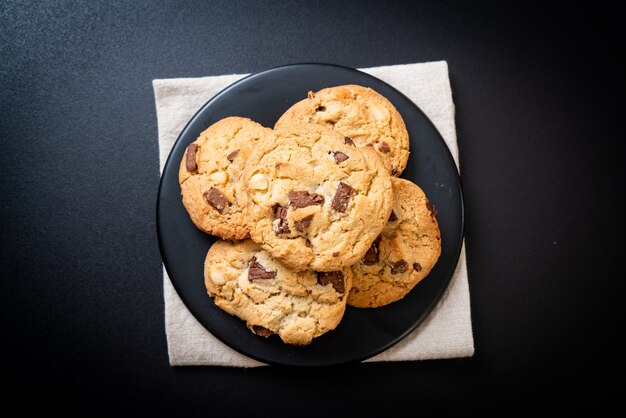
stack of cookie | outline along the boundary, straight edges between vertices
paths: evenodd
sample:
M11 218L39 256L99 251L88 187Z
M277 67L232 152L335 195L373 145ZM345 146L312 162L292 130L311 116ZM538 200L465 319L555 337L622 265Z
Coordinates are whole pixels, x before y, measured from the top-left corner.
M271 130L249 119L236 117L222 119L207 129L188 147L181 163L179 174L183 203L195 225L200 229L221 238L208 251L204 270L206 289L218 307L244 320L252 332L266 338L276 333L287 344L304 345L338 325L348 305L373 308L399 300L430 272L441 252L440 239L435 210L419 187L407 180L398 178L406 166L409 153L408 133L400 115L388 100L371 89L354 85L345 85L309 93L307 98L289 108Z

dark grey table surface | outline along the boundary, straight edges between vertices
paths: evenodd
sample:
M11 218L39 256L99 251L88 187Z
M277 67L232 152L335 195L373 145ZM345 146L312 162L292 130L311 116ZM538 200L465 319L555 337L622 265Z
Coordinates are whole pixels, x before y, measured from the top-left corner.
M321 415L377 415L398 409L413 414L503 403L510 413L552 401L566 408L613 398L624 383L623 348L615 341L622 329L623 276L617 269L624 251L623 154L624 53L618 12L607 5L545 7L526 3L336 1L224 2L177 1L81 2L51 1L39 4L1 0L0 5L0 335L3 376L10 388L1 395L9 402L21 393L34 400L24 408L58 407L68 411L92 404L101 412L121 408L144 412ZM159 182L157 128L151 79L253 72L292 62L329 62L356 68L447 59L457 111L457 126L466 209L466 237L476 355L470 359L358 365L318 369L286 369L170 368L164 332L161 266L155 227L155 202Z

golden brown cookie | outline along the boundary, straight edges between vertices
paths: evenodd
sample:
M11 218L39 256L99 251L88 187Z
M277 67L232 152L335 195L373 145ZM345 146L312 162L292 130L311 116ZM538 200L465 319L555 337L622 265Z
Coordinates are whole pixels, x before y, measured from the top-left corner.
M217 122L201 133L198 139L189 145L182 159L179 171L179 182L181 186L182 201L193 223L202 231L227 239L243 239L249 236L245 215L246 197L240 178L246 161L253 148L263 141L274 139L273 131L246 118L236 117L228 117Z
M354 274L353 286L348 299L348 304L357 307L379 307L401 299L412 290L414 286L427 276L439 258L441 251L440 233L436 219L436 210L419 187L408 180L393 178L394 202L393 210L388 222L379 238L375 241L362 259L351 268Z
M248 217L251 238L267 251L290 267L297 270L334 271L360 260L384 226L390 214L392 203L391 177L384 167L378 153L371 148L360 149L344 141L344 136L337 131L312 124L302 125L287 125L276 131L276 141L261 143L249 157L243 176L243 181L249 196Z
M346 141L353 141L359 148L366 147L373 147L381 156L388 171L395 176L399 176L406 167L409 154L409 139L405 124L400 114L392 104L384 97L372 89L357 85L345 85L322 89L315 93L309 92L308 97L294 105L283 114L276 124L275 128L280 128L286 125L305 123L313 123L338 130L346 137Z
M251 240L233 242L220 240L213 244L206 257L204 272L207 291L221 309L244 320L251 331L260 336L267 337L277 333L286 344L305 345L311 343L312 339L336 328L345 312L347 295L351 285L351 273L349 268L327 273L318 273L311 271L295 272L274 259Z

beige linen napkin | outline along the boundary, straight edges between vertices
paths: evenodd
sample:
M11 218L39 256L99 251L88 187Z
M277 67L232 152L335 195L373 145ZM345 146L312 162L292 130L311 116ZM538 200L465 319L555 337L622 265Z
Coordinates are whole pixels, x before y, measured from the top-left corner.
M474 348L471 321L470 300L464 246L457 267L448 289L432 312L422 324L399 343L367 361L401 361L448 358L473 356ZM446 61L368 68L361 70L386 82L402 92L422 109L433 122L445 140L458 166L458 152L454 116L454 108ZM164 268L164 281L165 321L169 357L171 366L192 365L206 365L248 367L264 365L239 353L228 347L207 331L189 312L177 294ZM176 139L189 120L202 105L227 86L245 76L244 74L195 78L162 79L153 81L158 122L160 165L161 171Z

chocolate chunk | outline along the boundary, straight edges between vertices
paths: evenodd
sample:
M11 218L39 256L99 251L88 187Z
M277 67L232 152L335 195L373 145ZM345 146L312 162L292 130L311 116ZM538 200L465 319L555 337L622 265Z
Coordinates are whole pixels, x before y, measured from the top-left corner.
M305 191L291 191L288 195L290 201L290 205L295 209L302 208L309 206L316 205L322 205L324 202L324 197L318 194Z
M373 144L371 143L369 143L365 146L368 147L373 147Z
M378 247L379 239L378 237L372 244L366 253L363 259L363 264L368 265L373 265L379 262L379 249Z
M392 211L388 220L390 222L396 221L398 219L397 216L393 210Z
M280 220L278 224L274 231L278 234L283 233L291 233L288 223L287 218L286 220L288 208L275 204L273 210L274 220L278 219Z
M329 153L332 153L336 163L338 164L348 159L350 157L344 153L340 151L332 151Z
M407 261L401 260L396 262L391 266L391 274L393 275L403 273L407 271L408 267Z
M310 224L313 218L313 214L311 214L299 220L294 222L295 227L298 231L303 232Z
M340 182L337 188L337 190L332 202L331 207L336 211L342 213L346 211L349 200L353 193L353 188L344 182Z
M398 170L396 170L398 169L394 167L391 172L391 174L395 176L396 175L397 175Z
M378 148L379 151L383 153L389 153L390 151L390 149L387 143L383 142L382 142L380 146Z
M419 262L415 262L414 264L413 262L413 266L414 270L418 272L422 270L422 267L420 263Z
M308 239L306 239L305 242L305 246L309 247L310 249L312 246L312 244L310 240Z
M335 271L331 272L317 272L317 280L320 285L324 286L328 284L332 284L333 288L340 293L344 293L345 289L344 274L340 271Z
M353 146L355 146L355 144L353 140L349 137L345 136L347 137L344 137L344 140L345 144Z
M198 145L194 143L192 143L187 147L186 163L185 163L187 171L191 172L197 170L196 156L197 148L198 150Z
M434 205L427 199L426 204L427 209L429 210L432 216L436 216L437 215L437 211Z
M249 266L248 278L251 283L256 280L267 279L271 279L275 278L277 273L274 271L267 271L264 266L263 266L257 261L256 257L252 257L250 261Z
M340 253L339 252L335 252L331 255L333 255L333 257L338 257Z
M258 325L253 325L253 332L257 335L267 338L273 335L274 333L270 330L262 326Z
M227 159L231 162L233 162L237 155L239 154L240 150L241 149L238 149L233 151L227 155Z
M318 106L315 110L316 112L323 111L321 112L326 111L326 107L324 106Z
M231 206L232 204L217 188L212 187L208 191L204 192L203 196L209 205L210 205L220 213L222 213L227 206Z

